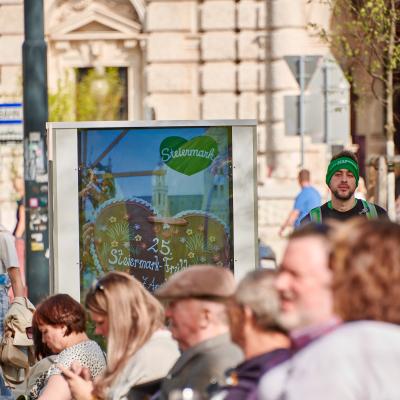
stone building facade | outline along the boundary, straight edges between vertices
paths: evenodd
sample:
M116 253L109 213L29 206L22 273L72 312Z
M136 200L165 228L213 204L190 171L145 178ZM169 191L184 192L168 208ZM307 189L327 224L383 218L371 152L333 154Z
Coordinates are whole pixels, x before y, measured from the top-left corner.
M228 119L255 118L258 122L258 150L259 236L280 255L283 244L277 233L290 208L298 189L296 178L300 162L298 137L285 135L284 106L284 95L299 93L298 85L284 60L284 55L327 54L329 50L306 28L309 21L329 26L330 19L329 10L317 1L310 3L304 0L45 0L45 32L48 49L48 82L50 91L55 89L58 81L78 68L114 66L125 70L127 78L128 116L129 120L146 118L150 115L159 120L184 119ZM23 40L23 0L0 0L0 102L21 101L21 47ZM2 211L7 210L1 217L8 226L12 224L11 210L14 203L13 192L9 182L22 171L22 143L2 143L0 151L8 156L1 158L0 188L5 195L0 197ZM324 143L314 143L306 135L304 166L312 171L313 181L324 195L324 171L331 152ZM375 138L380 130L378 124L367 123L361 129ZM377 131L369 132L374 125Z

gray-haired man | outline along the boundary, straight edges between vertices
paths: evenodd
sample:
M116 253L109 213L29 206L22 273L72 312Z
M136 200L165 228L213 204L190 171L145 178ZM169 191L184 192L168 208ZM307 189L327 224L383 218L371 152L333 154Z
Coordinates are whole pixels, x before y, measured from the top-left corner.
M173 337L178 341L182 354L161 384L160 399L167 399L169 394L176 389L190 388L198 392L202 396L207 397L207 389L210 384L220 384L224 381L225 371L237 365L243 358L241 350L231 342L229 334L229 324L225 302L231 297L235 290L235 283L232 273L226 268L204 265L190 267L173 275L169 280L156 291L155 295L161 300L166 301L166 314Z
M279 300L275 285L276 271L266 270L257 270L249 273L241 280L228 308L229 310L230 327L232 340L242 348L246 360L230 371L226 386L215 398L229 400L242 400L254 397L258 382L262 375L272 368L288 359L291 354L290 349L290 339L278 324L279 310Z

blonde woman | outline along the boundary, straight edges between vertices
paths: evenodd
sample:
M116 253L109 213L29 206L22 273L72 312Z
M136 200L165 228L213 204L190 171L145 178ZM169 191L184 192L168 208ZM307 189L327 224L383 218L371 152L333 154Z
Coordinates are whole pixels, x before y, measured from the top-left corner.
M109 400L126 400L130 387L163 378L174 364L179 355L177 344L172 338L168 330L164 329L164 313L161 304L138 281L128 274L117 272L110 272L93 285L86 298L85 304L96 326L96 333L102 335L107 338L107 367L104 374L97 381L88 380L87 372L76 364L70 369L62 369L76 400L90 400L94 399Z

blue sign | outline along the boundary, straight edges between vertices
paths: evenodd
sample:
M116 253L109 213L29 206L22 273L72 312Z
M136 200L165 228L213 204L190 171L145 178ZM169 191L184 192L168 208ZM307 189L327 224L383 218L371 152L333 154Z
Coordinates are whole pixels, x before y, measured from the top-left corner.
M0 124L22 124L22 104L20 103L0 103Z
M23 131L22 127L23 119L23 109L21 103L0 103L0 140L22 140L23 136Z

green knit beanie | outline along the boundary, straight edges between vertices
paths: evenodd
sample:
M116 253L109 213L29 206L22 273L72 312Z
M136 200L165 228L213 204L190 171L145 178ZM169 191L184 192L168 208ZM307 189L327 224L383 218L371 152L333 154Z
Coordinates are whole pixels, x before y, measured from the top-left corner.
M338 171L342 169L346 169L351 172L352 172L355 177L356 181L356 186L358 186L359 176L359 167L357 163L352 159L348 157L341 157L331 161L328 167L326 177L326 183L329 187L329 184L333 175Z

